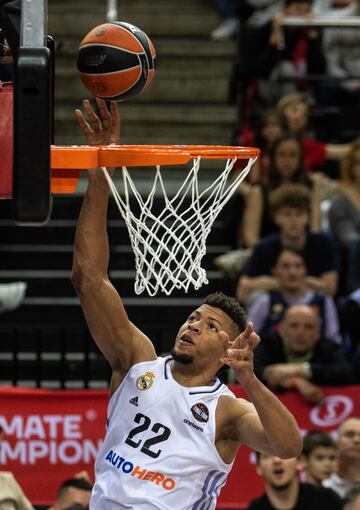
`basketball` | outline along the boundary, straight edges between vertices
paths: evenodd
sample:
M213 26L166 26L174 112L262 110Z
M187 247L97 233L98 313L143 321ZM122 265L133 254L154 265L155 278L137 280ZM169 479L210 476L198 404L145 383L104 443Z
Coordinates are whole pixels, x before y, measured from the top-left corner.
M93 28L83 39L80 44L77 61L77 69L86 88L95 96L108 100L123 101L138 95L148 87L154 77L156 52L153 44L150 39L142 30L135 26L124 22L108 22Z

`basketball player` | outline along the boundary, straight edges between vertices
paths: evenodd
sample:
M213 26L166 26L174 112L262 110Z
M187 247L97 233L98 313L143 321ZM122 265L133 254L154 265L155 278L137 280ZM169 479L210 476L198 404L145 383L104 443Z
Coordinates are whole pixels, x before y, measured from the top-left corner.
M107 429L104 442L99 451L95 467L95 483L90 504L92 510L134 509L138 510L165 509L215 509L217 498L242 443L258 451L284 458L297 456L301 452L302 441L295 419L275 396L255 376L253 370L253 350L260 340L250 323L246 324L245 315L237 300L219 293L211 295L188 317L180 328L170 357L158 358L152 343L128 318L121 299L107 276L109 251L106 229L106 222L109 188L101 170L89 170L89 182L76 228L72 281L81 303L91 334L112 367ZM116 104L111 103L110 113L102 100L97 100L100 114L96 115L88 100L83 103L84 113L77 109L76 116L90 144L117 143L120 122ZM233 368L237 380L244 388L252 402L236 398L215 376L224 363Z

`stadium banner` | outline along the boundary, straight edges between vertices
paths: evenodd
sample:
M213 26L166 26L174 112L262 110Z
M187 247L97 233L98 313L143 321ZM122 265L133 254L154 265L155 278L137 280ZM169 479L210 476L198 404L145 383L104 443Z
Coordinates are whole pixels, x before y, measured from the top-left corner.
M92 477L95 457L103 438L105 430L108 394L102 390L51 390L4 387L0 388L0 426L3 432L0 455L1 469L12 471L28 498L36 505L53 503L59 483L85 469ZM278 394L279 398L294 415L303 433L310 429L322 429L333 433L344 419L350 416L360 415L360 386L349 386L345 387L323 387L325 398L320 406L310 406L298 394L291 392ZM257 476L254 465L254 455L248 447L241 447L233 469L219 499L218 508L241 508L251 499L259 495L263 489L262 479ZM238 397L247 398L240 386L234 385L229 387Z

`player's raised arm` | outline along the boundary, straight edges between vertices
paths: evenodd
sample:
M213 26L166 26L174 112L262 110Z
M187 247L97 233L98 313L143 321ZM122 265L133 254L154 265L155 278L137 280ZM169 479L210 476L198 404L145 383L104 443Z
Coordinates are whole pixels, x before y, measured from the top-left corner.
M300 454L302 446L302 441L299 429L294 417L280 401L255 375L253 369L253 351L260 339L253 329L252 323L248 323L246 329L233 342L222 361L234 369L236 379L244 388L253 404L245 403L236 405L232 400L227 402L227 430L231 431L232 439L247 445L258 452L273 454L281 458L292 458Z
M109 187L102 171L98 169L88 171L88 186L83 202L76 229L73 261L72 282L79 298L89 328L93 338L109 362L113 370L117 372L121 379L133 364L142 361L150 360L156 357L154 347L148 338L129 321L120 296L108 278L109 248L106 227L108 202L109 198ZM89 101L83 101L83 111L77 109L75 114L80 126L83 130L89 144L93 145L119 143L120 119L116 103L112 102L109 111L104 100L96 99L100 115L96 114Z

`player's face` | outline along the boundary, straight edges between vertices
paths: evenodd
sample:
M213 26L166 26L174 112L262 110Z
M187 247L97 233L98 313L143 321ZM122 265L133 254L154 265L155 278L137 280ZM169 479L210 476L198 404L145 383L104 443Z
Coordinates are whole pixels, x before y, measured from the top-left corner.
M280 287L284 289L293 290L299 289L303 284L306 273L306 270L304 262L301 256L289 251L283 251L279 257L273 271L275 277L278 279Z
M341 426L339 430L338 445L339 452L341 452L341 455L349 459L358 460L360 459L360 419L354 418L350 418L344 422Z
M297 458L287 459L281 459L275 456L263 454L261 454L257 467L258 474L262 475L267 485L276 490L285 489L292 483L296 476L298 463Z
M314 449L304 461L304 466L307 474L308 482L313 480L316 484L320 484L323 480L331 476L331 474L335 472L336 468L337 455L336 448L332 447L327 447L319 446Z
M309 307L299 307L295 306L288 310L288 311L280 325L279 331L285 345L291 352L300 354L308 351L313 348L320 336L317 312Z
M195 357L201 356L203 360L217 360L223 355L228 343L219 334L220 331L224 331L232 341L233 329L232 320L220 309L207 305L203 305L189 315L188 319L181 327L177 336L173 352L179 359L181 356L186 364L186 359L193 361Z

